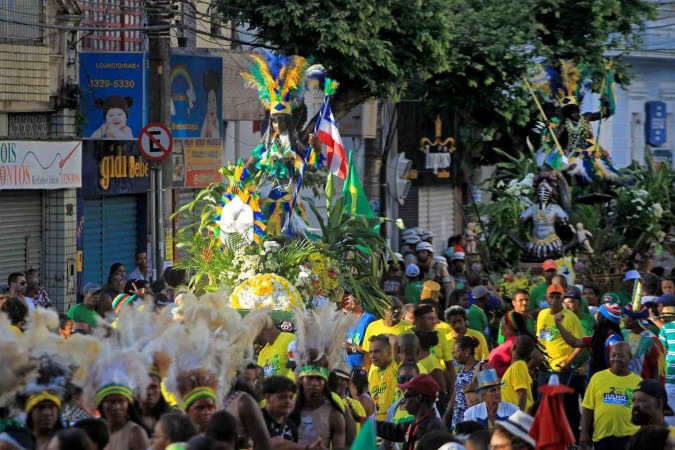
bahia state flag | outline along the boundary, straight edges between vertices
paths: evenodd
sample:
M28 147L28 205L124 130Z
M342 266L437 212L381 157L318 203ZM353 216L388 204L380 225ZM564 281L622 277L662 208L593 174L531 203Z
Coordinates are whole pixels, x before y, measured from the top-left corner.
M318 139L326 145L328 166L329 170L335 175L342 179L346 179L347 175L347 159L338 128L333 116L328 97L327 95L324 100L316 127L316 134Z

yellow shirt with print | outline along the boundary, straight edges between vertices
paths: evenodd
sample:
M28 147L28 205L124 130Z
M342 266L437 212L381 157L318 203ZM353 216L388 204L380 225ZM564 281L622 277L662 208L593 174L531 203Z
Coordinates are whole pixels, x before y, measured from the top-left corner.
M479 345L475 348L474 356L477 361L487 361L489 357L489 352L487 344L485 337L482 332L467 328L465 336L470 337L475 337L479 341ZM454 349L456 339L453 332L452 328L450 332L446 334L446 339L448 340L449 344L451 350ZM458 371L457 364L455 364L455 370Z
M559 331L554 319L554 314L552 314L550 308L546 308L539 313L536 326L536 334L539 340L543 345L549 357L549 364L553 371L559 370L558 365L563 363L575 350L565 342ZM580 338L584 337L584 332L581 324L577 316L572 312L564 308L560 311L563 316L563 326L576 337Z
M503 401L518 405L518 391L522 389L526 389L526 403L524 412L527 412L533 404L532 385L532 379L529 373L526 362L522 360L517 360L510 365L504 374L502 380L501 393Z
M373 400L375 404L376 412L375 416L377 421L384 421L387 416L387 411L389 407L399 399L402 394L397 385L398 371L399 364L393 360L384 370L377 368L369 373L369 389Z
M393 335L398 336L412 329L412 324L406 321L400 321L397 325L390 327L385 325L382 319L373 322L369 325L365 333L362 347L366 353L369 351L369 340L372 336L383 335Z
M274 375L286 376L295 381L293 370L287 368L288 356L288 346L296 337L293 333L281 332L272 345L266 344L260 352L258 358L258 365L262 367L264 371L264 378Z
M617 437L631 436L637 432L640 428L631 422L633 400L632 395L642 378L632 372L626 376L617 376L607 369L593 375L588 385L582 404L584 408L593 410L593 441L597 442L604 438L612 436Z

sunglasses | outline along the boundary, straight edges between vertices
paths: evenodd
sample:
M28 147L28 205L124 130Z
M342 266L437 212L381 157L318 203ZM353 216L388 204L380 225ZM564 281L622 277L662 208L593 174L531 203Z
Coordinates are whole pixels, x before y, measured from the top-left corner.
M398 376L397 379L398 384L402 384L407 382L411 380L414 376L410 375L408 376Z

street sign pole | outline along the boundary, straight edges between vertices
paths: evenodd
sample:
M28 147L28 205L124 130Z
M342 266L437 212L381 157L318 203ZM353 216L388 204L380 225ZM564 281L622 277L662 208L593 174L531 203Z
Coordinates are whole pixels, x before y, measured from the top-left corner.
M150 210L151 248L151 254L152 264L151 268L152 272L152 278L153 282L157 280L158 275L157 270L157 261L159 260L159 256L157 252L157 217L156 204L157 206L156 195L157 190L156 187L156 163L151 163L150 184L149 206Z

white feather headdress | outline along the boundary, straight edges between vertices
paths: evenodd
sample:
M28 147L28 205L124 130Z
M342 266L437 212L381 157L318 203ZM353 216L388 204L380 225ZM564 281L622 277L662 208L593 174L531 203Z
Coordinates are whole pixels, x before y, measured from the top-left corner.
M339 309L332 303L328 303L314 310L294 309L294 319L297 331L296 350L296 357L301 367L300 376L306 375L321 376L327 378L329 370L333 368L337 362L345 359L344 351L342 345L346 338L348 329L355 323L354 315L346 313Z

